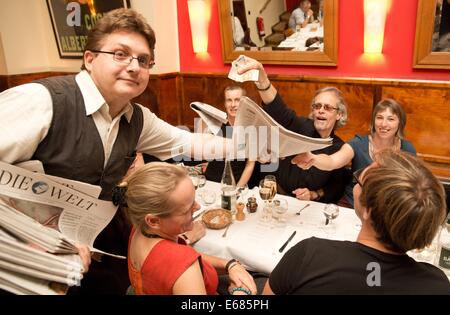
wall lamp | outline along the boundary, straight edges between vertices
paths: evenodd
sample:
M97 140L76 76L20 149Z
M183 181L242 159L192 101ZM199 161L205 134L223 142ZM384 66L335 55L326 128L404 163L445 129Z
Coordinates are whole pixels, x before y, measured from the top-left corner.
M203 53L207 52L208 46L208 28L210 16L209 10L207 4L205 0L188 0L188 7L189 15L192 37L193 49L195 53Z
M364 53L381 53L383 46L385 24L386 18L390 3L390 0L364 0Z

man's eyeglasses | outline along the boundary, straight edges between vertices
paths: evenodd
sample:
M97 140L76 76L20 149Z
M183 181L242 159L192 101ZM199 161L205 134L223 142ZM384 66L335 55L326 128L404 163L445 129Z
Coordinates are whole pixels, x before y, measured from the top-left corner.
M336 107L331 106L333 105L327 104L318 103L314 103L313 102L312 107L314 110L319 110L323 107L325 111L326 111L330 112L334 110L338 110L338 108Z
M358 170L353 173L353 183L354 185L358 184L361 188L363 185L360 180L361 175L365 169L366 168L362 168Z
M129 65L133 60L133 58L137 60L140 67L144 69L150 69L155 65L155 61L151 60L149 56L145 55L135 57L129 54L128 52L120 50L114 51L109 51L91 50L92 52L97 53L102 53L109 54L113 55L113 60L120 63Z

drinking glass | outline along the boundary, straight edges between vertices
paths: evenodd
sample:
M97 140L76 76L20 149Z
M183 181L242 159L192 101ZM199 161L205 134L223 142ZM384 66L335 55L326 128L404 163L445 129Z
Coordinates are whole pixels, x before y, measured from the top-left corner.
M192 182L195 189L196 191L199 185L199 175L196 173L189 173L189 176Z
M266 203L270 199L271 193L271 188L266 186L265 184L265 180L264 179L260 181L259 186L259 193L262 200Z
M203 188L206 184L206 179L205 175L198 175L198 188Z
M326 204L323 210L325 217L326 218L325 225L332 224L332 220L334 220L339 214L339 208L336 204L328 203L330 204Z
M333 233L335 228L333 222L333 220L337 218L339 214L339 208L336 204L328 203L330 204L326 204L323 210L326 219L325 220L325 229L328 234Z
M277 186L276 177L273 175L266 175L264 179L264 186L270 188L270 195L269 200L273 200L277 192Z
M244 186L240 187L237 188L237 199L240 199L244 204L246 201L246 196L249 190L248 186L246 183Z
M273 206L272 202L268 201L265 201L265 203L263 207L261 215L260 220L264 225L267 224L272 228L271 224L272 218Z
M275 199L271 202L273 203L272 212L272 216L275 222L274 221L275 226L280 227L285 227L287 222L286 217L285 215L288 209L288 204L286 200L282 199Z

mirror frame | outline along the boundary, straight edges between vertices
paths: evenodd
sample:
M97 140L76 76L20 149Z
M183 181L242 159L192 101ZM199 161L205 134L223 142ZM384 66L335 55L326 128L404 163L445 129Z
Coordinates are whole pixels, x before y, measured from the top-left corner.
M418 3L416 28L416 32L414 49L413 68L422 69L450 69L450 52L432 52L432 39L435 17L435 12L436 2L428 0L419 0Z
M272 51L235 50L232 35L230 0L218 0L219 14L222 43L222 54L224 63L230 63L240 55L246 55L255 59L264 64L295 65L324 66L337 66L337 61L338 25L337 21L338 9L338 0L324 0L324 52L314 51L303 52L295 51L280 51L276 50Z

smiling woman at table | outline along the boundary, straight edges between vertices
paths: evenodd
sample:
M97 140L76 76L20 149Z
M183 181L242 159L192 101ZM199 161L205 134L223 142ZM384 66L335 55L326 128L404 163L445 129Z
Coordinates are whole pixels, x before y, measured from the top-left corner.
M405 253L413 249L421 249L432 242L446 215L445 195L442 185L425 166L422 162L409 154L389 150L381 153L376 157L376 161L364 170L355 174L356 184L353 191L355 200L355 210L362 223L356 242L330 240L311 238L301 241L287 252L272 272L263 292L265 294L450 294L450 283L444 273L433 265L415 261Z
M377 105L373 108L369 135L357 135L352 139L343 145L340 150L330 155L322 154L302 153L293 158L291 162L304 169L308 169L312 166L322 170L331 170L343 167L351 162L353 172L364 168L371 164L376 153L385 149L390 148L397 150L401 150L416 155L416 151L412 143L404 139L404 129L406 125L406 115L404 110L400 104L392 99L384 99L377 103ZM350 182L345 189L345 202L344 206L352 208L354 203L352 190L354 185Z
M201 207L195 200L195 192L192 182L182 167L160 162L155 162L143 166L127 177L114 191L115 200L119 200L122 205L126 207L128 216L134 227L130 236L128 252L128 265L130 280L135 293L140 294L216 294L218 287L218 276L217 271L224 273L228 272L232 294L245 294L256 293L256 286L252 277L238 261L234 260L227 261L217 257L200 254L191 247L177 243L178 235L192 229L193 225L192 214Z

